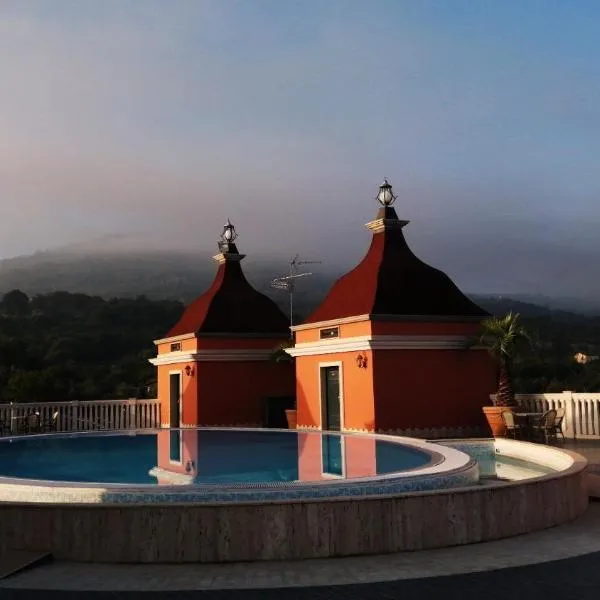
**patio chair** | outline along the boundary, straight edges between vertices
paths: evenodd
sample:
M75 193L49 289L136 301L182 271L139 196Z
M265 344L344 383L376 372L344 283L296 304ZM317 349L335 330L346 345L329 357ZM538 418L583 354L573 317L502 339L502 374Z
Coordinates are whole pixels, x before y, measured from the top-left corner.
M26 425L27 433L37 433L41 432L41 426L40 415L37 413L32 413L27 416Z
M507 434L516 439L521 435L524 429L523 424L517 421L512 411L503 411L501 415L506 428Z
M6 436L11 434L11 423L10 418L8 419L0 420L0 436Z
M535 434L539 434L545 440L545 444L549 442L550 437L556 437L556 433L555 424L557 412L555 409L550 409L541 415L541 416L533 425L533 430Z
M43 423L41 429L45 432L50 432L57 431L59 411L57 410L53 412L50 418Z
M565 408L556 408L556 415L554 424L555 434L560 434L564 441L564 434L562 428L562 424L565 414Z

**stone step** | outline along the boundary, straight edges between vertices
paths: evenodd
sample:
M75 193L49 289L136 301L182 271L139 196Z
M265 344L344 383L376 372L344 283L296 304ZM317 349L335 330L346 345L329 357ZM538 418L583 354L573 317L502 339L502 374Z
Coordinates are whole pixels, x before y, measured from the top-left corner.
M0 555L0 580L10 576L29 568L37 566L51 560L52 556L49 552L39 552L19 550L10 550Z

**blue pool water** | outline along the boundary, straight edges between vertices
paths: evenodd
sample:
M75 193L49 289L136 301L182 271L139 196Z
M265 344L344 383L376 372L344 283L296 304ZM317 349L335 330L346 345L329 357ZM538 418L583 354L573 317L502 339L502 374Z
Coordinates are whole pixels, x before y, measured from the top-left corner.
M35 436L0 441L0 476L66 482L127 484L258 483L313 481L336 478L347 479L404 471L421 467L431 462L432 454L411 447L363 436L347 436L338 434L233 430L166 430L152 433L107 435L88 434L68 436Z

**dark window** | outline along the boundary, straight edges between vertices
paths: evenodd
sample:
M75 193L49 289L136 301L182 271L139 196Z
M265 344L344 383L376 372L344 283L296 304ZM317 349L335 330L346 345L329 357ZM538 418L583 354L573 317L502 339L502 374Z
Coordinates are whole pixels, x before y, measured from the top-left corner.
M320 329L320 339L326 339L335 338L339 337L339 330L338 326L333 328Z
M172 345L171 343L170 350L172 352L181 351L182 348L181 343L173 343Z

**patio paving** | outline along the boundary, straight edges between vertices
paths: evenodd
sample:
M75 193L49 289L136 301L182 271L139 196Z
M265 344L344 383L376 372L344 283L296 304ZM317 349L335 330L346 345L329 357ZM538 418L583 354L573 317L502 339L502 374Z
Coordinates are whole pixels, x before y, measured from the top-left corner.
M564 440L559 439L555 444L557 447L562 448L576 452L584 456L591 465L600 465L600 440L591 439L589 440Z
M128 592L90 592L2 590L2 600L141 600L145 599L182 600L285 600L425 600L441 598L452 600L526 598L530 600L566 599L593 600L598 598L600 587L600 552L580 557L525 567L512 568L480 573L366 584L277 589L231 590Z

